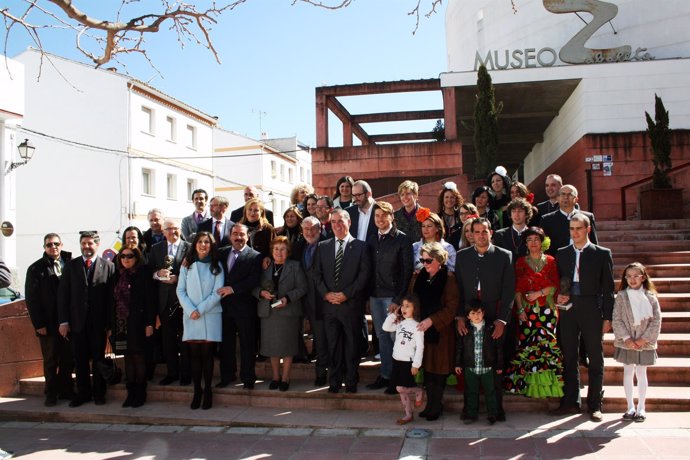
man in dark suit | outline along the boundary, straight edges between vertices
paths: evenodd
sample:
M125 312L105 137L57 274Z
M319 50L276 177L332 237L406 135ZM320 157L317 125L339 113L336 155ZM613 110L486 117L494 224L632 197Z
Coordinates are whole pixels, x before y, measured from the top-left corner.
M474 245L459 251L456 257L456 278L459 290L460 302L456 318L458 332L462 337L468 333L464 315L465 307L475 299L479 299L484 307L486 321L494 323L494 331L491 338L502 340L500 346L503 346L503 337L506 326L511 320L515 289L515 277L512 262L512 254L508 251L491 244L492 229L490 221L485 218L479 218L472 222L471 228L474 238ZM498 414L495 418L499 421L506 421L505 412L502 405L502 374L496 373L495 378Z
M411 250L412 244L407 235L396 227L393 207L389 202L377 201L374 217L377 228L377 234L369 237L367 241L372 267L372 273L369 289L369 306L375 333L378 338L381 364L376 381L366 386L369 390L385 388L385 394L397 394L395 387L390 381L393 367L393 338L390 333L381 329L389 313L397 312L402 302L402 298L407 292L413 272L413 254Z
M263 258L260 253L248 246L248 228L242 224L233 224L230 236L232 246L224 249L219 258L224 270L225 284L217 292L221 296L222 312L222 340L220 356L220 382L215 386L222 389L236 380L236 338L239 334L240 356L240 378L245 389L253 389L256 380L255 367L257 336L257 300L252 294L252 290L259 285Z
M328 196L323 195L318 197L315 215L318 220L319 219L322 239L328 239L333 237L333 234L330 223L330 216L333 210L333 200Z
M322 314L325 322L330 361L329 378L329 392L337 394L344 379L347 393L357 393L357 373L360 356L360 338L365 296L370 278L370 263L366 243L355 239L350 233L350 214L337 208L331 215L331 223L335 238L319 243L314 264L314 275L318 294L321 299Z
M164 241L165 237L162 227L164 216L162 211L157 208L153 208L148 212L147 217L150 227L149 229L144 232L143 239L146 244L146 252L149 253L154 244Z
M199 224L210 217L210 215L206 209L206 205L208 200L208 196L206 191L202 189L197 189L192 192L192 196L191 198L194 204L195 208L194 212L190 215L183 218L181 225L181 232L186 241L190 241L192 240L197 230Z
M569 224L570 216L577 212L587 216L590 222L591 229L589 239L592 243L597 244L597 239L594 216L592 213L577 209L578 195L578 191L573 185L563 185L559 192L559 209L542 217L540 225L544 232L551 240L550 248L545 252L550 255L555 256L558 250L571 244L571 238L569 230Z
M363 180L357 180L352 187L352 193L354 204L346 209L349 214L351 224L349 230L350 234L355 238L366 243L368 237L377 233L377 228L375 224L374 211L376 207L375 202L372 196L372 190L369 184Z
M44 238L44 255L27 269L25 291L27 308L41 346L45 383L45 406L51 407L56 405L58 397L70 400L74 398L72 373L74 369L74 360L70 344L57 332L59 327L57 305L59 283L65 266L71 259L71 253L62 250L62 243L60 237L55 233L49 233Z
M209 206L211 217L198 225L197 232L206 231L213 234L219 248L230 245L230 231L234 223L232 220L225 215L229 204L227 198L220 196L216 196L211 199Z
M545 184L545 192L547 196L547 200L537 204L538 214L531 225L540 226L540 221L543 216L559 209L559 191L563 184L561 176L554 174L549 174L546 179Z
M165 240L153 246L149 262L154 272L153 277L157 285L158 301L158 314L161 325L161 334L163 354L167 368L166 376L158 383L162 385L167 385L179 379L181 385L187 385L191 383L191 371L188 345L182 342L182 335L183 331L182 320L183 312L177 297L176 290L180 266L190 247L190 243L182 240L179 223L176 219L166 218L163 224Z
M105 405L106 382L99 372L98 364L103 362L109 313L113 307L113 282L115 270L114 264L96 255L100 240L99 234L90 232L80 232L80 245L82 256L71 260L65 265L58 291L58 316L60 336L71 341L74 353L77 387L77 392L69 407L77 407L93 398L96 405Z
M303 238L298 240L292 247L290 258L300 262L305 273L309 287L303 301L304 314L307 318L310 324L313 339L312 352L315 358L315 377L314 386L322 386L326 384L329 358L327 341L325 333L325 325L319 305L321 301L317 294L314 277L314 264L318 242L327 240L321 231L321 224L318 218L314 216L308 216L302 221L301 225ZM302 332L298 340L302 340Z
M559 326L565 366L564 377L564 393L559 407L551 413L557 415L573 414L580 412L580 385L578 356L580 337L584 343L589 360L587 405L591 420L597 422L602 421L602 408L604 363L602 341L603 333L610 332L614 300L613 262L610 250L591 243L588 236L591 230L589 219L585 214L577 213L570 218L569 229L573 244L559 250L556 258L560 278L572 281L568 294L560 293L557 299L559 305L571 303L573 307L560 311Z
M512 226L494 231L492 241L495 245L511 252L513 264L518 258L527 254L527 248L525 243L522 239L522 234L527 227L527 222L529 222L532 216L532 206L523 198L519 197L512 200L507 207L507 212L511 215Z
M244 188L244 199L245 203L254 198L260 198L260 191L254 186L250 185ZM230 220L234 222L239 222L244 215L244 205L234 210L233 210L230 216ZM273 227L274 223L273 213L271 210L265 209L265 214L266 218Z

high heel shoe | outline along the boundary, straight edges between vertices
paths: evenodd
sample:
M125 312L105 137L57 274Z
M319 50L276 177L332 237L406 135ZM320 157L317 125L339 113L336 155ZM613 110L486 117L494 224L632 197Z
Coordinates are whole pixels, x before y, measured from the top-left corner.
M199 408L201 404L202 394L201 388L197 389L195 387L193 398L190 407L193 411Z
M212 406L212 390L210 386L208 386L204 389L203 398L202 409L207 410L211 408Z
M275 390L279 388L281 384L281 381L279 380L272 380L269 385L269 390Z

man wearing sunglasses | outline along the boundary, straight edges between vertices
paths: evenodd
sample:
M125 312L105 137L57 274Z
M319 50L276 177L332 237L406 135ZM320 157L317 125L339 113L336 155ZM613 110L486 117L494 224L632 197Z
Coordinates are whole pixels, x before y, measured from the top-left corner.
M68 341L59 334L57 303L58 288L65 266L71 259L71 253L62 250L63 245L59 236L55 233L49 233L44 238L44 254L28 268L26 276L25 291L27 308L34 328L39 339L43 360L43 366L45 382L45 406L51 407L56 405L58 398L72 400L74 396L72 373L74 369L74 358Z
M77 407L93 399L96 405L105 405L106 383L98 369L98 364L103 362L104 358L108 314L113 308L113 286L115 267L113 263L97 255L97 251L100 243L100 237L96 231L82 231L80 235L81 257L71 259L64 267L58 290L58 309L59 331L62 337L69 340L74 354L77 386L77 393L70 403L70 407Z

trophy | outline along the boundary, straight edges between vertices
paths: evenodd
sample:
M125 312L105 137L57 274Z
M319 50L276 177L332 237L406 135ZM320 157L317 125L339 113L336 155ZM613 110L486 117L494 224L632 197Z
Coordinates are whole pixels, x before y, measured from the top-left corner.
M564 278L566 277L560 279L560 287L559 294L569 296L570 294L570 290L572 282L571 278ZM568 311L572 306L572 302L569 301L565 304L561 304L557 303L556 306L559 310Z
M174 257L170 255L167 255L164 259L163 265L163 269L169 270L169 274L163 277L159 277L159 280L167 281L170 280L170 273L174 264Z

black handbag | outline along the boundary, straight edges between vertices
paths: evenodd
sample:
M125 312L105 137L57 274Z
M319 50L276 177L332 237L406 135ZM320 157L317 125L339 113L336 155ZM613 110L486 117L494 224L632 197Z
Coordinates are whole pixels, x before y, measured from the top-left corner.
M106 341L105 356L103 360L96 362L96 366L97 370L109 386L110 385L115 385L121 382L122 378L122 370L117 365L115 359L115 355L110 339Z

